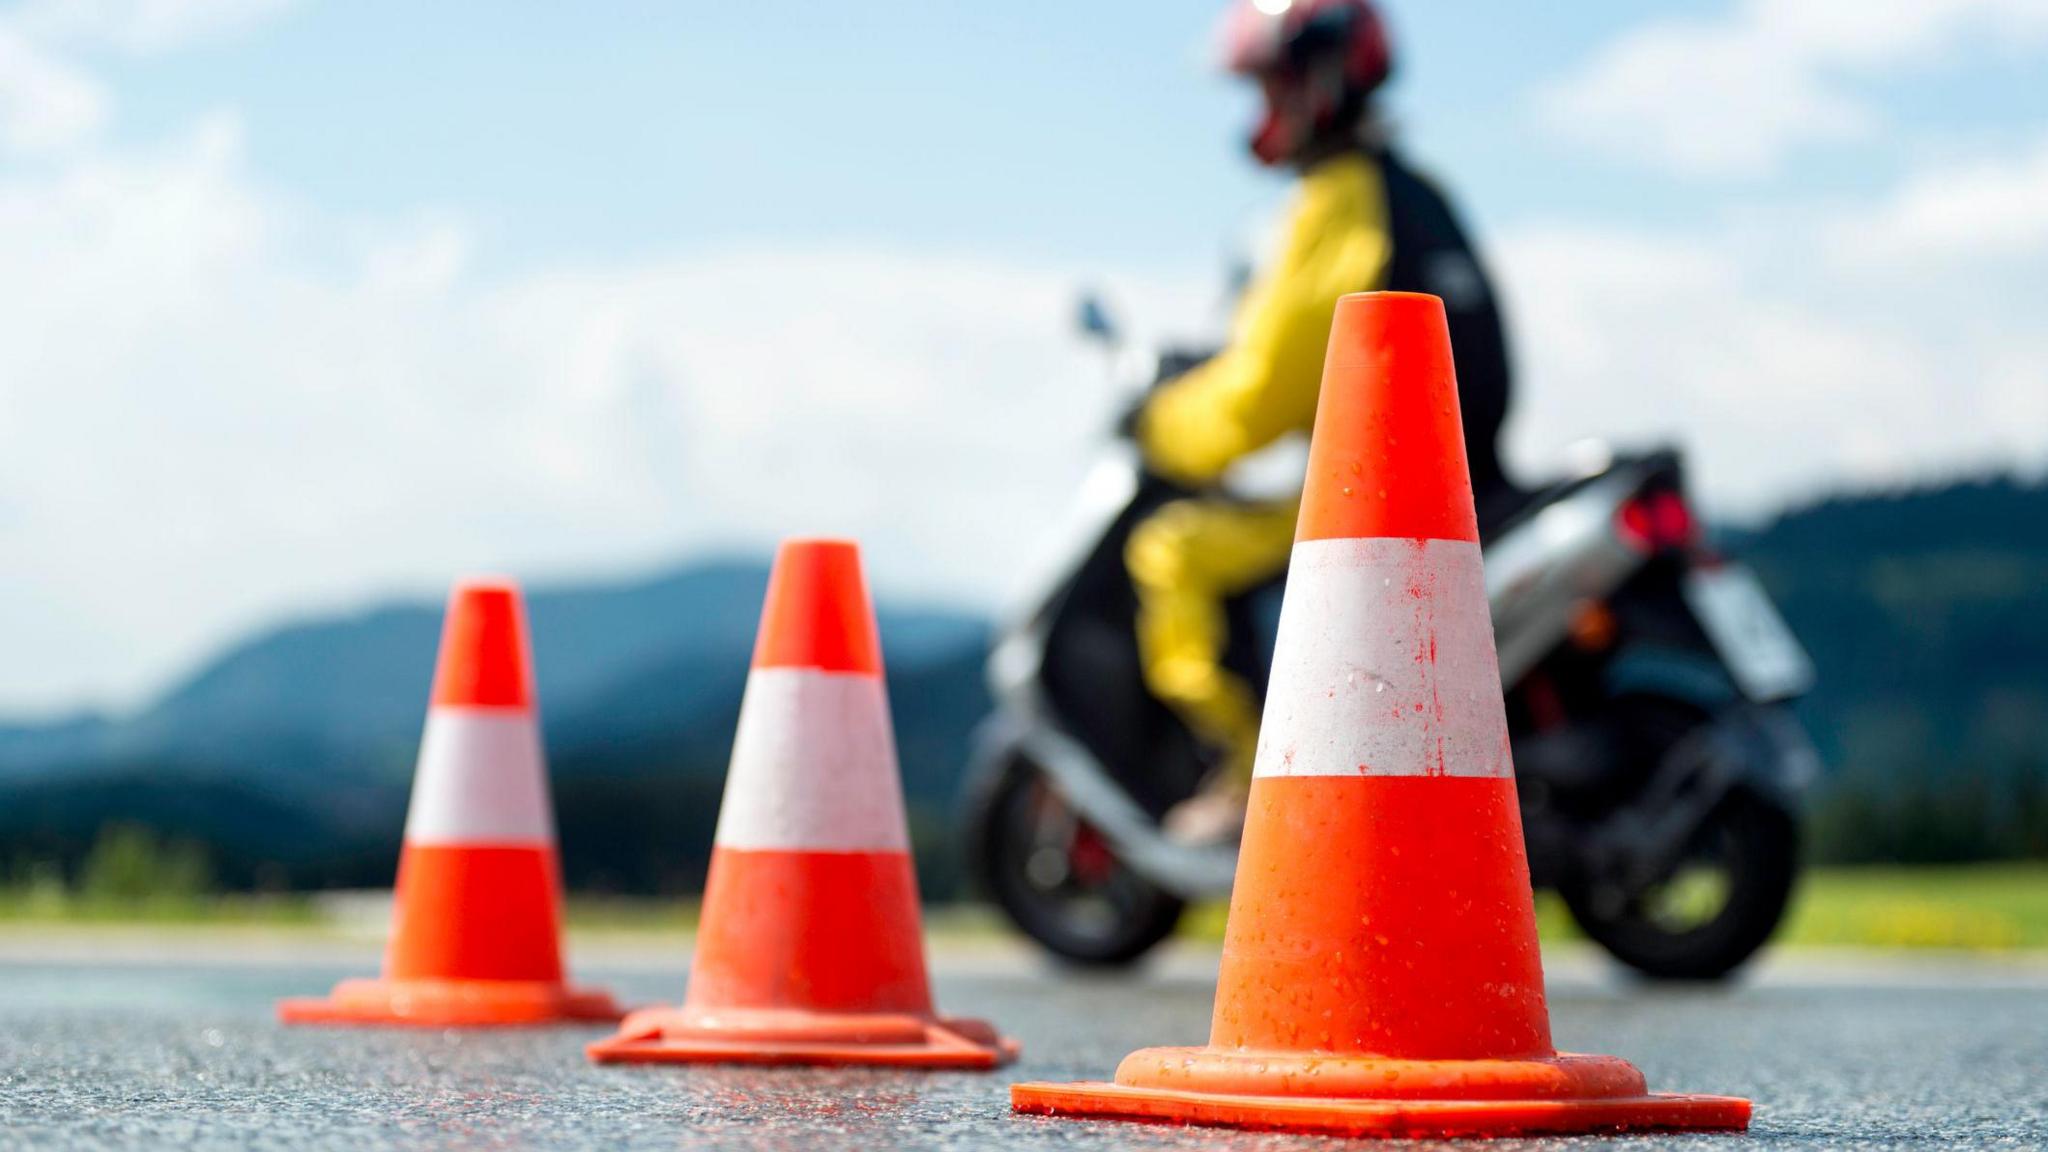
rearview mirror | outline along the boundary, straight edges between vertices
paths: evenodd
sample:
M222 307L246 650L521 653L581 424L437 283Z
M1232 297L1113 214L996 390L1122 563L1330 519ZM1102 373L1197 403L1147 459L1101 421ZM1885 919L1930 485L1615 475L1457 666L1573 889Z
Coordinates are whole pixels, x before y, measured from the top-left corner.
M1078 327L1085 337L1108 346L1114 346L1120 341L1120 335L1117 324L1106 305L1099 295L1093 292L1086 292L1078 300L1077 319Z

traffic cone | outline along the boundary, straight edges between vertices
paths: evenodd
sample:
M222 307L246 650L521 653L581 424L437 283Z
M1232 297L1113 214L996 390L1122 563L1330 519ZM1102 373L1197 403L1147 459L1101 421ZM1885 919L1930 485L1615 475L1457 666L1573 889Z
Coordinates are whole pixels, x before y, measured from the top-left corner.
M920 913L876 627L853 543L793 540L783 545L773 569L734 745L702 910L695 960L684 1005L633 1012L616 1036L588 1047L597 1062L721 1062L775 1064L853 1064L986 1069L1014 1060L1018 1046L981 1021L940 1018L934 1011L923 954Z
M616 1021L622 1013L607 994L565 986L559 936L560 881L544 759L536 718L526 627L518 589L508 581L458 584L451 596L414 783L395 892L393 932L380 979L344 981L324 1000L286 1000L278 1006L283 1022L427 1027L524 1025L569 1021Z
M1366 1136L1443 1137L1746 1128L1751 1104L1734 1098L1648 1094L1642 1073L1621 1058L1557 1053L1552 1045L1529 880L1444 310L1435 296L1375 292L1344 297L1336 310L1228 923L1208 1046L1138 1050L1120 1064L1114 1083L1015 1085L1011 1099L1017 1112Z

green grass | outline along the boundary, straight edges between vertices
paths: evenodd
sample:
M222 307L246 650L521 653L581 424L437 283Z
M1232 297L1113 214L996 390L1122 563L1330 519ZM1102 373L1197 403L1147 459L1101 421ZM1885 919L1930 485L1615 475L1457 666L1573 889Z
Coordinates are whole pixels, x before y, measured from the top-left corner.
M570 930L588 933L693 932L699 922L700 906L696 899L679 899L578 895L571 895L567 901L566 916ZM1007 923L993 907L976 902L928 906L922 915L927 932L952 942L979 939L999 939L1010 932Z
M173 926L250 925L316 925L324 922L317 909L307 898L285 895L234 895L125 899L97 898L14 888L0 888L0 924L139 924Z
M1991 952L2048 949L2048 863L1940 867L1815 869L1805 873L1788 917L1774 942L1779 946L1854 947L1889 949L1940 949ZM1544 940L1554 942L1582 939L1561 900L1551 893L1539 893L1537 901L1538 930ZM1195 907L1183 923L1183 934L1198 940L1221 940L1225 916L1223 903Z
M2008 952L2048 949L2048 863L1944 867L1819 869L1806 873L1778 945ZM200 927L209 925L320 926L327 923L314 900L297 896L187 896L120 899L86 896L46 883L0 886L0 924L133 924ZM698 910L695 900L624 897L571 896L567 912L569 926L580 933L681 933L695 928ZM952 942L1002 939L1009 931L994 911L981 905L948 905L927 910L926 927L935 937ZM1193 907L1181 925L1183 938L1212 942L1222 939L1226 908L1221 902ZM1568 941L1580 937L1560 901L1546 892L1537 901L1538 929L1546 941Z
M1227 915L1226 902L1218 901L1191 907L1182 921L1178 932L1183 938L1212 943L1223 939ZM1539 893L1536 906L1539 934L1546 942L1581 938L1562 902L1551 893Z
M565 912L567 925L571 930L603 933L678 932L695 930L698 921L699 905L696 899L667 899L640 897L573 895L568 898Z
M1778 942L1793 945L1848 945L1887 948L1931 948L2001 951L2048 948L2048 864L1959 866L1955 867L1877 868L1826 870L1808 874Z

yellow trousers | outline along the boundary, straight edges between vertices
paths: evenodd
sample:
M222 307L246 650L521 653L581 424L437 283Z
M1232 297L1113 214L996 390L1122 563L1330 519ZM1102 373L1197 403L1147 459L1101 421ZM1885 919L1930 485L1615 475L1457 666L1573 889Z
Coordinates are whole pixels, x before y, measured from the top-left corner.
M1190 499L1167 504L1135 528L1124 553L1138 598L1137 638L1146 682L1150 690L1182 718L1197 736L1222 756L1221 767L1232 779L1248 786L1252 773L1260 716L1251 686L1222 665L1229 638L1224 603L1273 577L1286 566L1292 546L1299 502L1252 504Z

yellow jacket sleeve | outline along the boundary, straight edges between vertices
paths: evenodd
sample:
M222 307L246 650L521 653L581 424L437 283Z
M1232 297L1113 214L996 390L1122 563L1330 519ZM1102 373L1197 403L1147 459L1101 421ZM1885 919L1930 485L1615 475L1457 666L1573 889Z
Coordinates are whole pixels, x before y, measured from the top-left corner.
M1344 294L1380 287L1391 257L1382 177L1368 156L1349 154L1326 160L1303 177L1278 261L1248 292L1238 312L1232 343L1214 358L1157 392L1140 416L1137 436L1150 464L1166 476L1192 484L1213 480L1238 458L1263 447L1291 431L1311 429L1336 300Z

